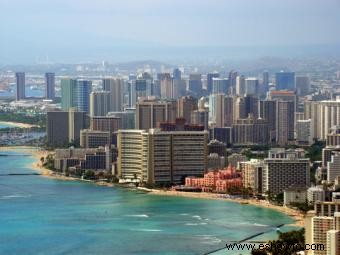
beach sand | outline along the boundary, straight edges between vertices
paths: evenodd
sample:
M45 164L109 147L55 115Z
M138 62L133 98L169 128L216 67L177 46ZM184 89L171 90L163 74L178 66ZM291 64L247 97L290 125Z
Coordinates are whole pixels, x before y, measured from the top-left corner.
M0 121L0 124L7 125L20 128L28 128L37 127L37 125L33 125L24 123L13 122L5 121Z
M224 201L235 202L245 205L243 206L252 205L257 206L274 210L285 214L295 219L295 223L291 226L304 227L304 214L294 209L283 206L279 206L271 204L267 201L263 200L249 199L243 199L239 198L235 199L222 197L222 195L213 193L201 192L185 192L169 190L161 190L153 189L139 188L141 190L146 191L151 195L174 196L178 196L191 198L198 199L210 199ZM36 160L33 164L29 166L29 167L38 172L43 176L49 178L67 181L84 181L93 183L97 185L112 187L115 185L111 183L82 180L78 178L71 177L67 177L63 175L58 174L50 170L43 167L41 161L40 162L41 157L44 157L55 152L51 151L42 150L36 147L22 146L9 146L7 147L0 147L0 151L6 151L13 150L17 151L20 150L31 154Z

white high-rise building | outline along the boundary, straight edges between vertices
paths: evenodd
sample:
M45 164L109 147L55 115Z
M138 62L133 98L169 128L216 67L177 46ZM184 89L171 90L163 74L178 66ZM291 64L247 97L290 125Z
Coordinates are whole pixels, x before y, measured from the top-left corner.
M340 176L340 154L339 152L335 152L331 157L331 161L327 163L327 181L330 182L334 182L337 176Z

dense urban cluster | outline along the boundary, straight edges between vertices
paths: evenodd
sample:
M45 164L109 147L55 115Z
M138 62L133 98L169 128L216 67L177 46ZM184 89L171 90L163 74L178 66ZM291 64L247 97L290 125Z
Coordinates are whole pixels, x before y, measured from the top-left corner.
M212 192L237 195L246 193L260 199L266 198L285 205L307 209L315 205L315 210L308 212L306 231L306 241L326 244L329 251L339 246L340 230L337 221L340 205L338 192L340 179L340 96L339 89L340 71L336 73L333 86L312 87L310 76L282 70L272 74L266 71L256 77L247 77L232 70L226 77L217 72L205 74L184 72L176 67L172 72L153 73L143 72L122 77L104 77L94 87L91 79L58 77L60 100L56 95L56 77L54 73L46 73L46 127L47 137L46 146L55 151L50 167L61 174L89 178L109 178L118 182L150 187L171 187L179 191ZM19 71L16 75L16 103L25 102L25 73ZM324 143L320 148L321 160L316 162L309 146ZM326 251L315 251L314 254L326 254Z

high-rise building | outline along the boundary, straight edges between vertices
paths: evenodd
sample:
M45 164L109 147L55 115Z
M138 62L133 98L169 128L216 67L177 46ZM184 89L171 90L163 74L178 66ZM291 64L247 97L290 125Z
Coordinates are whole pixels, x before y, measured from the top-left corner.
M97 131L86 129L82 129L80 132L80 146L83 148L93 148L104 147L111 144L111 132L107 131Z
M69 143L79 143L80 134L80 130L86 128L86 114L83 112L76 112L72 110L68 111L59 111L47 112L47 142L49 146L54 147L60 147L68 144Z
M145 99L140 99L136 106L136 128L139 129L147 130L151 128L159 127L160 122L175 122L177 114L177 102L173 100L160 100L153 98Z
M243 178L243 187L248 188L255 194L262 194L263 188L263 173L265 166L264 162L262 160L256 159L250 159L250 161L241 162L239 163Z
M198 96L201 95L202 91L202 79L201 74L190 74L189 76L188 87L189 91L190 91L194 93Z
M264 71L262 77L263 77L262 80L262 91L261 91L263 95L266 95L267 91L268 93L269 87L269 73L268 71Z
M243 75L239 76L237 76L236 81L236 95L239 96L244 96L246 93L246 89L245 76Z
M209 128L209 124L208 126L209 120L209 110L207 109L197 109L199 110L194 110L191 114L191 124L196 125L204 126L204 130L208 130Z
M231 145L232 143L232 127L228 127L218 128L215 127L215 128L210 129L210 139L218 140L218 141L222 142L227 146Z
M161 98L168 99L177 98L175 97L179 94L178 93L177 91L174 91L173 82L172 77L171 79L170 73L164 73L160 82Z
M54 100L55 96L55 74L53 73L45 73L45 81L46 85L45 90L45 98L47 99Z
M123 92L124 82L122 79L106 78L104 79L103 80L103 89L104 91L108 91L110 92L111 98L110 103L111 101L110 107L110 111L122 111L123 109Z
M308 76L296 76L296 89L297 95L302 96L308 95L310 90L310 80Z
M331 161L327 163L327 180L329 183L333 183L338 175L339 177L340 175L340 152L334 152L332 156L331 157Z
M197 110L198 106L198 104L197 99L190 96L184 96L186 97L182 97L177 100L177 117L179 118L183 118L185 119L187 123L191 123L191 115L193 111Z
M233 109L234 113L233 116L234 122L238 119L244 119L248 118L249 114L252 114L254 118L258 118L258 98L254 96L248 95L249 96L241 97L237 97L233 99L234 105Z
M220 76L220 74L216 72L212 72L214 73L208 73L207 76L207 93L210 94L212 93L213 85L213 78L219 78Z
M110 92L106 91L98 91L96 92L91 92L90 95L90 116L106 116L109 111L110 111L111 107L111 96Z
M112 112L108 113L108 116L111 117L115 117L120 119L121 121L121 125L120 129L135 129L136 127L136 109L134 108L126 108L124 111L120 112Z
M293 186L306 187L310 187L310 162L308 158L304 158L304 154L299 150L295 150L273 149L269 151L268 156L264 161L266 166L263 172L263 193L268 193L274 195L281 194L284 190Z
M230 90L229 93L231 94L235 94L236 81L238 74L238 72L237 71L231 70L229 73L228 79L229 81L229 86Z
M278 145L283 146L288 145L290 141L294 140L294 119L295 115L294 102L290 101L277 101L276 104L276 141Z
M340 146L340 126L333 126L330 130L329 134L327 135L326 144L328 146Z
M256 78L246 78L245 81L245 94L247 95L251 95L255 96L258 95L259 89L259 80Z
M75 108L71 108L68 113L68 133L69 143L73 143L77 145L79 144L80 140L80 130L87 128L88 124L87 112L75 111Z
M82 80L77 80L77 83L75 93L75 105L78 111L82 111L87 113L89 112L90 102L89 104L90 98L90 94L92 90L92 82L88 80L84 80L80 79Z
M18 72L14 75L16 75L16 100L18 101L24 99L25 99L25 73L23 72Z
M281 71L281 72L276 73L276 90L290 90L295 91L296 86L295 85L295 73L293 72L285 72Z
M110 116L92 116L90 120L90 129L94 131L108 131L112 133L117 131L120 129L122 129L122 120L120 117Z
M118 148L120 152L118 159L118 175L124 179L136 179L141 182L164 184L174 183L178 184L183 182L186 176L202 176L206 170L207 164L207 147L208 131L162 131L158 129L150 129L149 131L135 130L118 130Z
M226 94L227 92L228 87L229 83L228 79L224 78L212 78L212 94Z
M209 119L213 124L216 127L224 127L224 115L225 106L224 108L225 98L225 94L213 94L209 96Z
M261 119L255 119L251 114L245 119L238 119L233 123L232 128L232 136L234 144L243 145L261 144L265 145L269 143L269 138L268 121Z
M313 127L311 124L311 120L309 119L307 120L297 120L296 123L296 141L298 144L305 145L312 145L313 143L313 138L314 136L313 131Z
M75 93L77 85L77 81L75 79L71 79L67 78L68 79L62 79L61 82L61 106L63 110L68 111L70 108L75 107L76 107L75 100Z
M305 119L311 119L313 127L315 134L315 138L323 140L326 140L328 135L330 131L333 126L340 126L340 100L327 100L323 101L305 101Z
M65 145L69 142L68 131L68 112L64 111L58 111L54 112L47 112L47 123L46 127L47 137L47 142L49 146L54 147L59 147Z
M272 100L263 100L259 101L259 117L267 121L270 134L270 142L275 142L276 140L276 101Z
M117 146L119 151L119 155L117 159L117 163L118 173L119 178L126 180L134 180L140 182L147 182L148 178L147 174L148 168L148 149L149 143L148 136L148 132L144 130L119 130L117 137Z
M182 74L180 70L181 69L175 68L173 71L173 79L176 80L180 80L183 78L181 76Z

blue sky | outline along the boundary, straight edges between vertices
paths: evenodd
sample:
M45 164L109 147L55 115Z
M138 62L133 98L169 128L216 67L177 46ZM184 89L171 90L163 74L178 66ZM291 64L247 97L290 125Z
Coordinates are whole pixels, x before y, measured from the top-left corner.
M86 60L86 55L96 55L104 58L106 54L114 58L114 52L123 49L127 52L141 51L146 47L162 47L166 48L191 47L216 47L245 46L249 47L266 46L288 46L303 45L340 44L340 0L125 0L121 1L115 0L0 0L0 11L1 45L0 58L10 62L33 61L46 55L59 60L72 59L73 54L75 61Z

